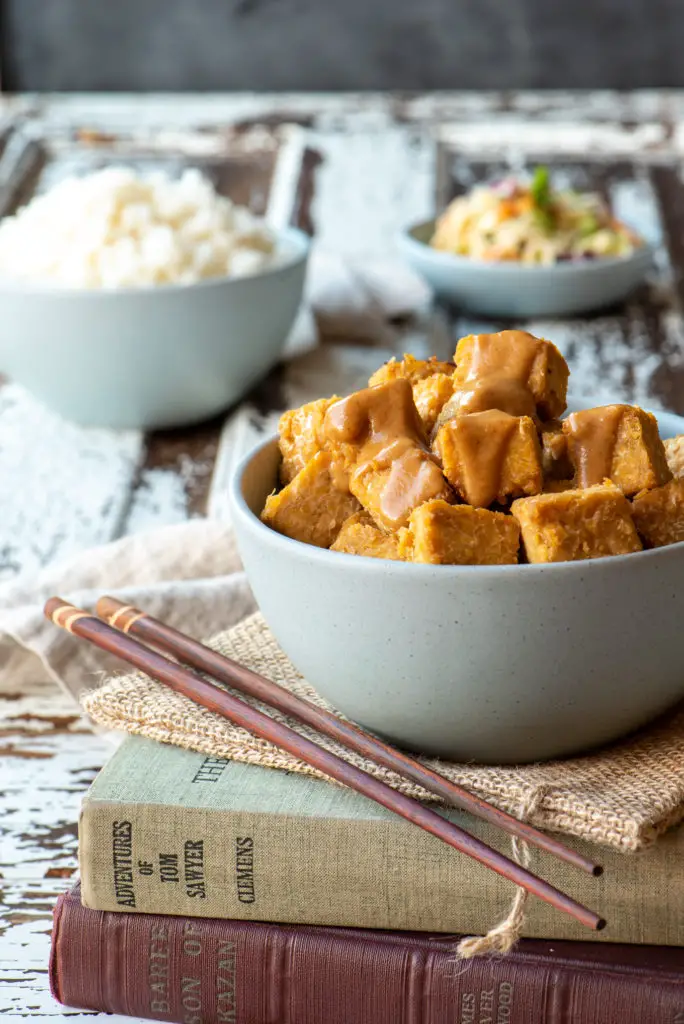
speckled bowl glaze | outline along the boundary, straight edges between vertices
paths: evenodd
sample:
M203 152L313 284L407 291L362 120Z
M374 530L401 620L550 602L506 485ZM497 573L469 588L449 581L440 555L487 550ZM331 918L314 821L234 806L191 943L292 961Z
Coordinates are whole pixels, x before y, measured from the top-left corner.
M279 261L261 272L243 278L218 278L187 285L85 291L33 286L0 280L0 371L28 389L45 404L64 417L87 426L148 429L176 427L213 416L239 398L278 361L302 298L309 243L308 238L294 228L276 233Z
M238 468L231 487L231 506L240 552L257 601L278 642L304 676L345 715L402 747L451 759L495 763L529 762L574 754L615 739L648 722L684 696L684 543L635 554L574 563L487 567L429 566L359 557L323 550L283 537L261 523L257 515L275 484L280 455L274 438L253 451ZM684 432L684 419L670 415L658 416L663 438Z
M428 243L434 231L435 220L411 226L399 236L398 245L400 252L413 269L425 279L437 296L450 304L468 311L493 316L520 318L542 316L569 316L602 308L623 300L643 281L652 264L653 254L648 246L641 247L630 256L559 263L551 266L532 266L509 262L485 262L432 249Z

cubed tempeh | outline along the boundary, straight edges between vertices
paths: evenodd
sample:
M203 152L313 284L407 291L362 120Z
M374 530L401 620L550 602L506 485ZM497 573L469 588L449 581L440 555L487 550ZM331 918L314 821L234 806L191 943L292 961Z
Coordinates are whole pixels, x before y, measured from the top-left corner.
M563 421L563 430L568 440L568 451L574 467L578 487L589 487L608 479L626 495L631 496L642 490L660 486L668 482L672 475L668 467L665 450L659 436L657 421L653 415L635 406L623 405L612 405L574 412Z
M660 547L684 541L684 479L674 479L663 486L642 492L632 500L632 513L636 527L646 547Z
M515 564L518 560L519 526L512 516L466 505L451 505L441 500L432 500L413 511L407 529L400 531L399 552L404 559L420 563L470 565Z
M344 553L376 558L396 560L400 559L398 548L398 533L386 533L378 527L368 513L364 510L350 517L343 525L336 539L331 546L331 550Z
M348 491L339 486L344 479L330 454L326 452L318 452L284 489L268 498L261 516L263 522L290 538L321 547L327 548L333 543L343 523L360 508L358 500Z
M405 442L426 448L427 440L424 426L415 405L411 382L404 378L397 378L386 383L362 389L332 404L327 410L321 431L326 449L350 471L385 450L387 458L395 458L399 452L397 445Z
M369 379L369 386L376 386L400 378L407 379L412 385L439 372L450 376L454 370L453 364L438 360L435 356L425 360L416 358L409 354L405 354L402 360L391 359L380 367Z
M520 525L523 544L528 561L533 563L571 561L636 552L642 548L631 513L631 506L620 490L611 484L532 496L514 501L510 510Z
M286 412L280 418L278 427L279 433L279 447L282 455L281 474L282 483L289 483L325 445L325 441L322 430L325 414L329 406L340 399L336 396L317 400Z
M417 446L406 449L400 457L393 460L390 465L383 461L370 460L359 465L350 475L350 490L381 528L391 531L406 525L413 509L433 498L453 499L453 494L438 465L430 455Z
M436 373L413 384L413 396L416 407L425 427L426 435L430 436L445 405L453 395L454 387L453 377L444 373Z
M517 380L527 387L534 397L539 414L544 420L560 416L566 407L567 384L569 371L566 361L555 345L545 339L537 338L527 332L510 330L492 334L469 335L459 340L454 357L456 364L454 379L458 388L468 381L490 375Z
M543 483L540 446L535 424L530 417L513 417L495 410L456 417L440 426L433 448L441 459L445 476L464 501L471 505L485 507L495 502L505 503L509 498L539 493Z

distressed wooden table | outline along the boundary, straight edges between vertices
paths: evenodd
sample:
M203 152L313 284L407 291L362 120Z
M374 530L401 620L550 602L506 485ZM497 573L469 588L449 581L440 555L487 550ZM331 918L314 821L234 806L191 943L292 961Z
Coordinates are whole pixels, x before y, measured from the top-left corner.
M395 232L403 223L425 217L482 176L502 167L521 168L539 160L552 164L558 179L596 188L656 247L656 269L651 282L626 305L583 320L531 321L528 329L554 339L570 361L575 389L598 399L609 397L684 412L684 186L684 93L651 92L634 94L483 94L302 96L18 97L0 100L0 214L4 214L61 175L121 159L147 166L201 165L220 190L278 223L294 222L312 233L320 250L368 260L388 255ZM149 435L86 430L60 422L10 382L0 388L0 580L8 580L77 551L149 527L201 515L223 516L225 483L237 453L272 424L280 409L330 391L331 374L336 374L335 390L359 386L382 360L399 351L452 353L455 338L473 329L494 326L436 308L414 323L388 324L374 344L331 339L275 370L237 410L193 429ZM81 795L114 747L113 737L94 733L68 698L41 677L18 693L6 673L0 679L0 1014L11 1020L67 1016L76 1021L98 1015L62 1009L48 994L46 969L52 906L58 893L73 880L76 870L76 823Z

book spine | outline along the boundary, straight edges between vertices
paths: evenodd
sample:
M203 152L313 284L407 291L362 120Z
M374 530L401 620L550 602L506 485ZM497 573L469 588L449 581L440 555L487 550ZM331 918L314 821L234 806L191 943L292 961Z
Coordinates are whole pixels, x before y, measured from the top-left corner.
M101 910L428 932L482 934L507 915L515 887L406 822L370 816L352 820L323 814L306 817L155 804L117 802L85 798L79 826L79 853L84 905ZM683 941L682 921L673 913L625 914L624 892L613 869L598 880L549 862L549 880L584 903L595 907L610 923L606 932L594 933L539 900L530 904L524 934L556 939L675 944ZM493 831L476 833L494 846L503 842ZM651 902L658 897L654 882L649 890Z
M662 977L642 971L620 971L595 964L559 963L542 957L513 955L456 963L448 941L375 932L110 913L85 909L75 894L62 895L55 912L50 970L51 989L58 1000L69 1006L187 1024L351 1024L559 1024L593 1022L604 1024L672 1024L684 1019L681 975Z

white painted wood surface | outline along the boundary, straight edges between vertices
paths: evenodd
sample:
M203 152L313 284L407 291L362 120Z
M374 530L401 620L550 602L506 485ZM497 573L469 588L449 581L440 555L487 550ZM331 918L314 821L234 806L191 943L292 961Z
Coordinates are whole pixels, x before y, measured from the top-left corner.
M300 123L298 139L321 154L312 211L319 249L366 261L387 255L395 231L405 222L429 215L434 203L437 141L442 140L466 153L528 145L566 153L601 151L641 160L646 157L678 160L684 149L684 94L654 92L625 96L606 94L383 96L20 96L0 101L0 122L27 113L31 126L58 139L72 127L112 131L129 128L133 120L144 134L155 128L160 146L196 126L275 117ZM76 1022L95 1015L62 1009L48 994L47 971L51 909L58 892L72 883L76 869L76 824L80 797L118 738L94 733L75 708L53 685L39 678L21 693L0 673L0 1017L41 1021L64 1016ZM181 472L148 469L130 507L132 483L139 469L145 443L139 434L90 431L59 423L17 387L0 389L0 479L3 510L0 519L0 581L130 531L184 518L188 514ZM626 339L623 319L614 314L592 321L591 332L562 322L539 322L534 328L559 343L571 361L576 389L599 396L605 392L658 405L653 382L665 359L675 368L682 365L684 332L677 302L663 305L661 330L666 340L665 352L654 353L645 327L633 319ZM290 405L329 391L332 375L337 391L355 387L394 349L446 353L452 343L444 322L434 317L389 334L380 347L327 345L291 361L282 381L283 402ZM254 408L242 408L226 422L208 509L212 515L225 516L225 484L237 453L247 447L265 418ZM657 247L661 285L668 288L672 275L652 186L646 178L618 189L615 197ZM271 213L277 220L287 217L287 185L275 189ZM463 334L474 322L463 319L456 326ZM199 150L212 144L195 136ZM3 160L0 156L0 191L3 185Z

